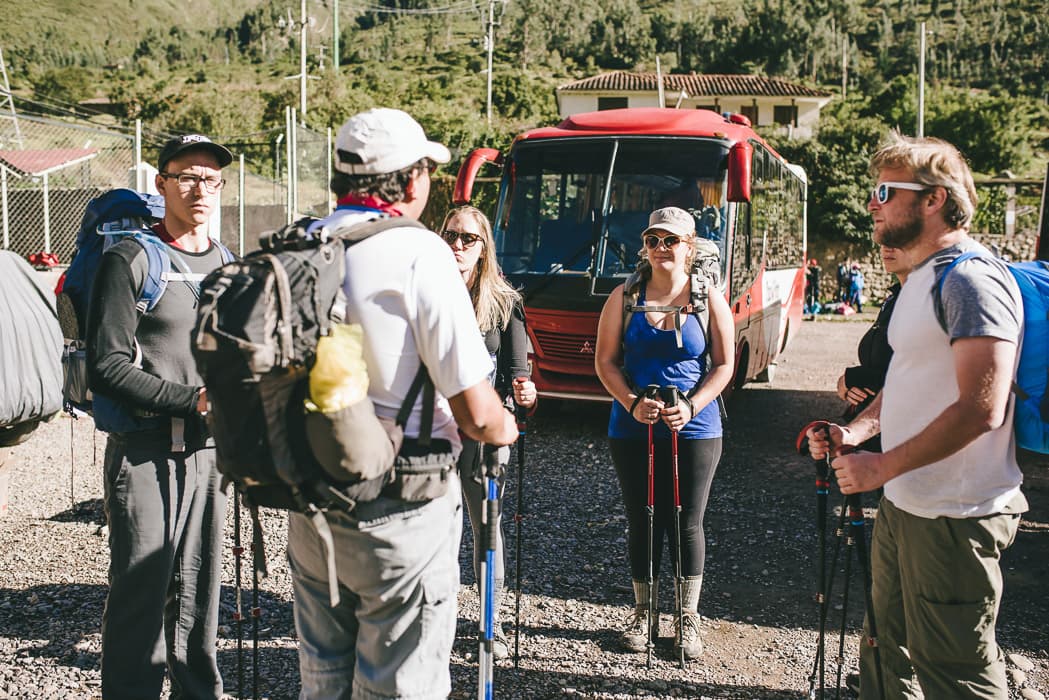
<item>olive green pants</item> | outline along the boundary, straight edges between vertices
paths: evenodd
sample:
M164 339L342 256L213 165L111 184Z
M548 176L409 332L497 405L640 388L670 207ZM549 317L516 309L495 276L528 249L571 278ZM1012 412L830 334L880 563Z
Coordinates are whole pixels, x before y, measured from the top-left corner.
M872 594L882 675L885 686L884 696L879 692L874 650L869 643L869 621L865 621L864 638L861 647L861 699L868 700L976 698L1006 700L1008 696L1004 657L995 639L995 625L1003 589L1000 555L1014 540L1022 513L1027 509L1027 502L1020 493L1002 513L978 518L922 518L900 510L885 498L881 499L871 542Z

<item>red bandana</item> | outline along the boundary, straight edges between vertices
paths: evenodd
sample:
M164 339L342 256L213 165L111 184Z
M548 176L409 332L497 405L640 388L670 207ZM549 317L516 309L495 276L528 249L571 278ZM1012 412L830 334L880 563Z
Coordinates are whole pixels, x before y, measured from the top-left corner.
M395 216L403 216L402 212L386 201L372 195L364 196L353 193L351 193L337 200L337 206L347 206L360 207L377 210Z

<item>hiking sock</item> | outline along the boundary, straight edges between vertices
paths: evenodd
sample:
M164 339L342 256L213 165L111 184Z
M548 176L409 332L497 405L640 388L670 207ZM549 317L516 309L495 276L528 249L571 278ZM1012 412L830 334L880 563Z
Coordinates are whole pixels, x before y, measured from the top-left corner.
M682 596L681 607L686 612L698 613L698 606L701 593L702 581L703 577L701 575L693 577L684 577L681 586ZM675 598L677 593L675 589Z

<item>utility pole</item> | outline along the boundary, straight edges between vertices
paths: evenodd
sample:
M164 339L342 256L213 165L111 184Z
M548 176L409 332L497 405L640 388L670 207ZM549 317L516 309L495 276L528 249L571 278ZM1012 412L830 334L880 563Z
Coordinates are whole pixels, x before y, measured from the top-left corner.
M841 90L843 100L847 95L847 84L848 62L848 34L843 38L842 47L842 86Z
M299 75L300 83L300 112L304 120L307 112L306 103L306 85L307 81L306 60L307 17L306 16L306 0L301 0L300 41L300 71Z
M492 120L492 97L494 34L494 12L495 0L489 0L488 5L488 10L487 29L485 41L487 50L487 96L486 107L487 123L490 128Z
M339 0L334 0L333 5L333 26L332 65L333 71L338 75L340 67L340 39L339 16Z
M0 114L0 119L12 121L13 133L12 144L19 149L23 148L23 142L18 119L10 86L2 49L0 49L0 111L9 113ZM8 146L4 134L0 131L0 147Z
M299 111L304 121L306 113L307 95L306 85L308 79L316 76L309 76L306 69L307 47L307 28L313 24L314 18L306 16L306 0L301 0L301 18L298 22L292 19L290 10L288 10L288 20L287 25L290 31L297 24L299 28L300 60L300 70L297 75L287 76L286 79L293 79L298 78L300 83L300 92ZM286 26L283 16L278 21L278 27L284 28Z
M921 139L924 135L924 98L925 76L926 25L923 21L920 26L919 57L918 111L917 124L917 136Z

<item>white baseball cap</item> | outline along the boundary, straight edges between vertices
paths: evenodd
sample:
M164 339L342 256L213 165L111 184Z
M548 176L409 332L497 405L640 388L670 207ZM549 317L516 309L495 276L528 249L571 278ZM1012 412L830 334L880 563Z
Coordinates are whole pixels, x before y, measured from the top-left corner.
M648 227L640 234L643 236L653 231L658 230L684 237L689 236L695 233L695 219L686 211L677 207L665 207L654 211L650 215Z
M335 169L348 175L370 175L390 173L404 169L423 158L428 158L437 163L447 163L451 157L449 150L442 144L428 140L421 126L409 115L401 110L386 108L375 108L353 116L340 128L335 141ZM356 155L346 160L344 154Z

